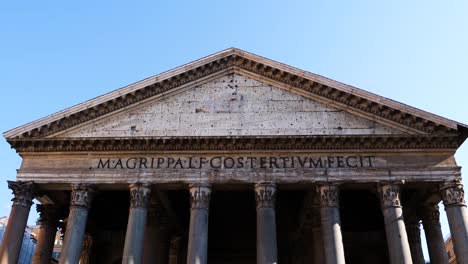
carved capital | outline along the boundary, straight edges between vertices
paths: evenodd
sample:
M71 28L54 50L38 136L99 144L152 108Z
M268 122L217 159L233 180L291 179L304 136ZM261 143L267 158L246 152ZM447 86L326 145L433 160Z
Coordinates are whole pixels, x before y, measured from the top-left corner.
M72 185L71 200L70 205L73 207L82 207L88 209L90 208L94 195L94 189L93 189L88 185L82 184Z
M132 208L136 208L140 207L147 208L149 204L150 198L151 190L148 185L140 184L134 184L130 185L130 207Z
M409 243L421 243L420 225L420 221L416 219L412 219L408 221L406 225L408 240Z
M436 203L435 205L426 205L421 207L420 213L421 219L423 223L424 226L433 225L440 226L440 216L439 207Z
M400 192L400 188L398 185L394 184L381 184L378 188L382 210L383 209L395 207L401 207Z
M270 182L260 182L262 183L257 183L255 186L255 192L256 208L273 208L275 207L276 195L276 186L274 183Z
M42 227L50 226L55 227L59 226L58 225L59 219L59 214L58 210L59 210L58 206L57 206L53 204L36 204L36 209L39 214L39 218L37 222Z
M322 184L317 187L317 189L319 202L321 207L339 207L339 189L337 185L333 184Z
M33 202L32 201L34 197L35 193L35 186L34 182L30 181L26 182L16 181L18 182L12 181L8 181L8 188L12 190L14 197L11 201L13 201L13 206L18 206L25 207L29 209Z
M464 192L463 185L460 180L455 180L455 181L442 184L440 187L440 191L443 201L445 207L460 206L466 206L466 204L464 198Z
M204 209L208 210L209 208L211 192L211 185L206 183L198 183L194 184L190 184L189 187L190 197L190 201L191 209Z

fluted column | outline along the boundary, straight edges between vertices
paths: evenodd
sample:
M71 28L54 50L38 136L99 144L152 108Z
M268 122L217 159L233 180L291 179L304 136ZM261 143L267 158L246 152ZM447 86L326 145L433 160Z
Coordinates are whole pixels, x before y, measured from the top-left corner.
M169 237L169 227L168 218L164 209L159 200L155 198L154 194L152 200L148 209L148 214L146 227L143 257L143 263L148 264L167 264L169 259L170 238Z
M8 186L13 192L14 196L10 214L0 249L0 263L17 263L19 257L24 234L30 209L34 195L35 187L33 182L20 182L8 181Z
M189 185L191 210L190 215L190 222L188 242L187 264L207 264L208 239L208 224L209 208L211 192L211 185L204 183L198 183Z
M448 264L448 257L445 248L444 240L443 235L441 229L439 208L437 204L429 205L422 206L420 214L426 238L429 255L431 263L438 264Z
M87 185L80 184L72 186L70 210L68 218L61 255L60 254L59 264L78 264L80 258L85 232L87 222L88 214L94 194L94 190Z
M319 198L321 210L320 210L323 239L323 244L325 251L325 263L330 264L345 264L344 249L342 238L339 207L339 191L338 186L331 184L322 184L318 186Z
M256 211L257 233L257 264L272 264L278 262L277 253L276 221L275 207L276 195L276 184L269 182L264 182L255 184Z
M454 246L455 254L457 259L457 263L468 263L468 213L464 197L464 191L462 183L459 181L454 181L452 182L448 182L441 185L440 190L448 220Z
M382 210L384 218L387 241L391 264L412 264L411 252L410 249L407 235L404 221L402 208L400 200L400 189L398 185L392 184L383 184L379 186L379 191Z
M426 263L424 257L421 242L420 226L420 222L419 218L415 215L410 216L412 217L407 217L408 220L407 220L405 224L407 232L409 247L410 245L410 250L413 264L424 264Z
M134 264L138 264L142 263L144 237L147 218L148 205L151 191L148 185L140 184L132 184L130 187L130 209L125 240L124 251L122 261L122 263Z
M37 238L37 242L32 259L32 264L49 264L52 256L54 245L58 224L58 206L51 204L37 204L36 207L39 214L39 219L38 221L40 225L39 232Z

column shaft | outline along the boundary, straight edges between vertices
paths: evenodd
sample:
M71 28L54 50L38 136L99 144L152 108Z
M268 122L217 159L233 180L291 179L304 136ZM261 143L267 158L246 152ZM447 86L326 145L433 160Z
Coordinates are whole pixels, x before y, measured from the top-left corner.
M71 199L71 203L64 239L62 250L59 262L61 264L78 264L80 258L82 246L84 238L88 215L88 211L92 201L94 191L85 185L76 185L72 187Z
M266 182L255 184L256 211L257 239L257 264L272 264L278 262L277 255L276 221L275 207L276 193L276 187L274 183Z
M192 184L189 186L190 196L191 210L188 243L187 264L207 264L208 237L208 223L209 205L211 193L211 188L209 184Z
M19 257L24 234L30 209L34 195L34 186L33 182L16 182L8 181L8 187L12 190L14 195L12 207L0 249L0 263L17 263Z
M379 187L380 197L384 219L388 246L390 258L390 263L395 264L412 264L411 252L410 249L407 235L405 225L403 218L403 213L400 201L400 191L399 186L390 184L384 184Z
M318 187L321 210L320 211L323 239L323 243L325 254L325 263L330 264L345 264L344 249L342 239L339 206L339 191L337 185L325 184Z
M428 249L430 259L431 263L438 264L448 264L448 257L445 248L444 240L441 229L439 213L439 209L438 205L431 205L429 206L423 206L421 214L422 222L426 238Z
M122 263L134 264L138 264L142 263L143 251L143 246L148 206L150 195L150 188L147 186L139 184L134 184L130 186L130 210L126 233L123 257Z
M424 257L421 243L420 228L420 223L418 219L416 218L411 218L406 224L408 240L413 264L424 264L426 263Z
M39 232L37 238L37 242L32 259L32 264L49 264L52 256L57 229L58 224L57 207L53 205L37 205L37 211L39 212L40 216L39 220L40 226Z
M444 184L441 187L441 192L449 224L450 231L452 236L457 263L468 263L468 213L464 198L464 194L463 185L458 181L450 183Z
M143 264L167 264L169 259L169 249L170 245L169 237L168 220L166 216L165 212L160 202L155 198L154 194L148 210L148 214L146 227L143 257Z

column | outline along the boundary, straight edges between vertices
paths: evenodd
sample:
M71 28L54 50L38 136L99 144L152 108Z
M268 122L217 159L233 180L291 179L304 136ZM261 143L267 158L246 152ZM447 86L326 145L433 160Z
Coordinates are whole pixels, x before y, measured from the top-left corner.
M276 194L276 185L271 182L262 182L256 184L255 187L257 234L257 242L256 246L257 250L257 264L275 264L278 262L277 253L276 220L275 208Z
M208 230L208 221L209 207L211 192L211 186L206 183L198 183L189 185L191 210L188 243L187 264L207 264Z
M311 259L312 263L325 263L324 256L323 237L321 228L320 207L319 193L315 191L311 191L306 194L304 202L304 206L302 218L302 227L311 238L312 243L309 244L313 247L305 249L309 251L305 253L308 255L312 255Z
M39 232L37 238L37 242L32 259L32 264L49 264L52 256L54 245L58 224L58 206L51 204L37 204L36 207L39 214L39 219L38 221L40 225Z
M325 252L325 263L330 264L345 264L344 249L342 239L339 206L339 191L337 186L332 184L323 184L318 186L319 198L321 208L320 213L323 238L323 244Z
M440 264L448 264L448 257L445 248L444 240L443 235L441 229L439 208L437 204L431 205L426 205L422 207L420 213L425 234L427 243L430 260L431 263Z
M169 236L169 227L168 218L164 209L160 201L155 198L154 194L148 210L148 213L144 243L143 263L152 264L167 264L169 259L169 249L170 245Z
M177 236L172 239L170 243L169 260L169 264L178 264L182 261L180 261L181 245L182 238L179 236Z
M441 185L440 190L449 224L450 231L452 236L457 263L468 263L468 213L464 198L464 191L463 186L460 180L448 182Z
M130 209L125 240L124 251L122 261L123 264L127 263L130 264L137 264L142 263L144 238L148 206L151 191L148 185L140 184L132 184L130 187Z
M406 217L409 219L406 221L406 225L408 240L413 264L424 264L426 263L424 257L422 249L421 241L420 226L420 222L419 218L415 215L410 216L412 217Z
M392 184L383 184L379 186L379 191L382 210L384 218L387 241L391 264L411 264L412 262L411 253L405 226L400 198L400 189L398 185Z
M12 199L13 203L7 225L0 249L0 263L17 263L19 257L24 234L30 209L34 195L34 182L20 182L8 181L8 186L13 192L14 198Z
M60 264L78 264L80 257L84 238L88 215L88 213L94 194L94 190L87 185L81 184L72 186L70 210L67 223L61 255L59 261Z
M92 235L87 233L84 238L81 252L79 262L79 264L89 264L90 262L90 258L93 241Z

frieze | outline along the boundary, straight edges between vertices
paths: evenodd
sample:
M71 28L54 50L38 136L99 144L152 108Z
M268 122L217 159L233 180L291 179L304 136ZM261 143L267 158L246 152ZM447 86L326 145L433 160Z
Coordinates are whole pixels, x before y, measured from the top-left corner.
M375 156L322 156L318 157L302 156L279 156L275 157L271 156L257 157L252 156L240 157L232 157L216 156L214 157L141 157L119 158L99 158L91 169L128 169L132 170L155 169L292 169L299 168L303 169L328 168L370 168L374 167Z

